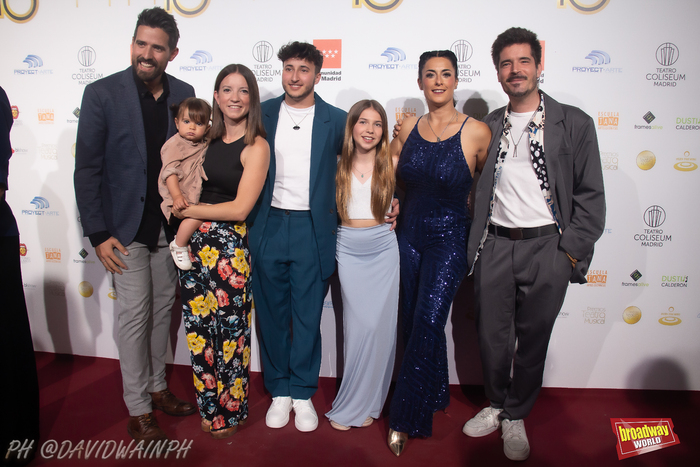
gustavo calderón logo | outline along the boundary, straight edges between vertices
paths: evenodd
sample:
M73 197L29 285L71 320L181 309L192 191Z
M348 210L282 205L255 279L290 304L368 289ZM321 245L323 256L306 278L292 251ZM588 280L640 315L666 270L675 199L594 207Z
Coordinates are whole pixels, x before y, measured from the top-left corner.
M382 2L375 0L352 0L352 8L360 8L365 7L376 13L387 13L392 11L399 7L403 0L393 0Z

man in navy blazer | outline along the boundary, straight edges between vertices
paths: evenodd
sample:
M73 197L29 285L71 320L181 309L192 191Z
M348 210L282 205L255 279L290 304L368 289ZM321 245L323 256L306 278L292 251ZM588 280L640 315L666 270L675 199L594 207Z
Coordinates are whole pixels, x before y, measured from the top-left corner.
M278 57L283 63L282 83L285 94L262 104L263 118L271 155L268 176L259 201L248 220L250 228L250 247L253 259L253 286L256 314L260 324L262 360L265 386L274 399L265 419L268 427L281 428L287 424L291 410L295 411L295 426L301 431L311 431L317 428L318 418L310 399L317 389L321 355L320 323L327 282L335 267L337 217L335 203L335 175L338 155L342 149L346 112L327 104L314 91L314 86L320 81L323 56L312 44L293 42L279 49Z
M535 34L523 28L511 28L498 36L492 47L492 57L501 86L509 98L509 104L491 113L483 120L492 130L491 146L476 189L474 213L467 253L474 275L478 335L483 369L485 392L491 403L463 426L463 432L470 437L486 436L501 427L505 456L514 461L526 460L531 450L523 422L532 409L542 385L546 354L552 330L564 300L569 283L584 283L595 243L604 231L606 208L600 154L593 120L578 108L559 103L537 88L541 70L542 47Z
M169 112L170 105L195 95L193 87L164 73L167 64L177 56L179 33L174 17L158 7L142 11L139 15L131 46L131 67L88 85L84 92L77 135L74 183L84 236L89 237L99 259L108 272L113 273L118 305L118 346L125 401L130 415L127 430L134 439L147 441L167 438L152 415L152 407L171 415L190 415L196 410L194 405L177 399L168 389L165 379L165 358L170 325L171 308L174 302L176 274L165 233L166 222L160 210L161 199L158 193L157 180L161 166L160 151L162 144L177 131Z

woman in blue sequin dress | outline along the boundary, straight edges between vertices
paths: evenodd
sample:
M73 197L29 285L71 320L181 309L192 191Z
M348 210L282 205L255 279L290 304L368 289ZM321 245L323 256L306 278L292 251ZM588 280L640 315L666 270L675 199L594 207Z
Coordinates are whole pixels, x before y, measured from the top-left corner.
M405 120L398 135L391 143L392 154L400 154L398 169L406 194L397 230L400 255L402 325L405 350L391 405L388 445L397 456L402 452L408 437L429 437L432 433L433 414L449 405L449 378L444 328L454 296L467 270L466 249L470 220L467 205L474 170L484 165L491 134L488 126L456 111L453 98L457 83L457 59L451 51L432 51L420 56L418 84L426 99L429 113L419 118L412 117Z

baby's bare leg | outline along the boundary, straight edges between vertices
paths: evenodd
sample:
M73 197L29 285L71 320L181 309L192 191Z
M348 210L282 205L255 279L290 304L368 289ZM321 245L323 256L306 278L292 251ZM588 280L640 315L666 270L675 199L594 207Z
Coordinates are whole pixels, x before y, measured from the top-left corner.
M203 222L202 220L191 218L187 218L181 222L179 227L175 238L175 242L178 247L183 247L188 245L191 237L193 234L200 226Z

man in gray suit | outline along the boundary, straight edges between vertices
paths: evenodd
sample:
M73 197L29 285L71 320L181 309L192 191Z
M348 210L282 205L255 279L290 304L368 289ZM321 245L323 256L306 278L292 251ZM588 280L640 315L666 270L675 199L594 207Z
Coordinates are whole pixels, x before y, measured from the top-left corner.
M152 407L171 415L189 415L196 411L195 405L179 400L169 391L165 379L165 358L170 325L170 315L175 296L176 273L165 234L166 222L161 212L157 181L161 165L160 148L176 130L169 112L170 105L195 95L193 87L164 73L167 64L177 56L179 33L174 17L156 6L140 12L131 46L131 67L88 85L84 91L76 145L75 190L84 236L88 237L105 269L113 274L118 304L118 346L125 401L130 415L127 430L134 439L145 441L167 439L152 414Z
M472 437L486 436L501 427L505 455L512 460L526 460L530 451L523 420L530 413L541 387L549 339L570 282L583 284L593 253L594 242L602 235L605 222L605 200L600 157L594 123L590 117L577 108L559 103L538 89L542 50L536 34L521 28L512 28L499 35L492 47L492 58L497 70L498 79L509 98L509 104L489 114L484 120L493 134L488 156L476 189L475 210L468 245L468 258L475 276L476 314L485 390L491 404L464 425L463 432Z

